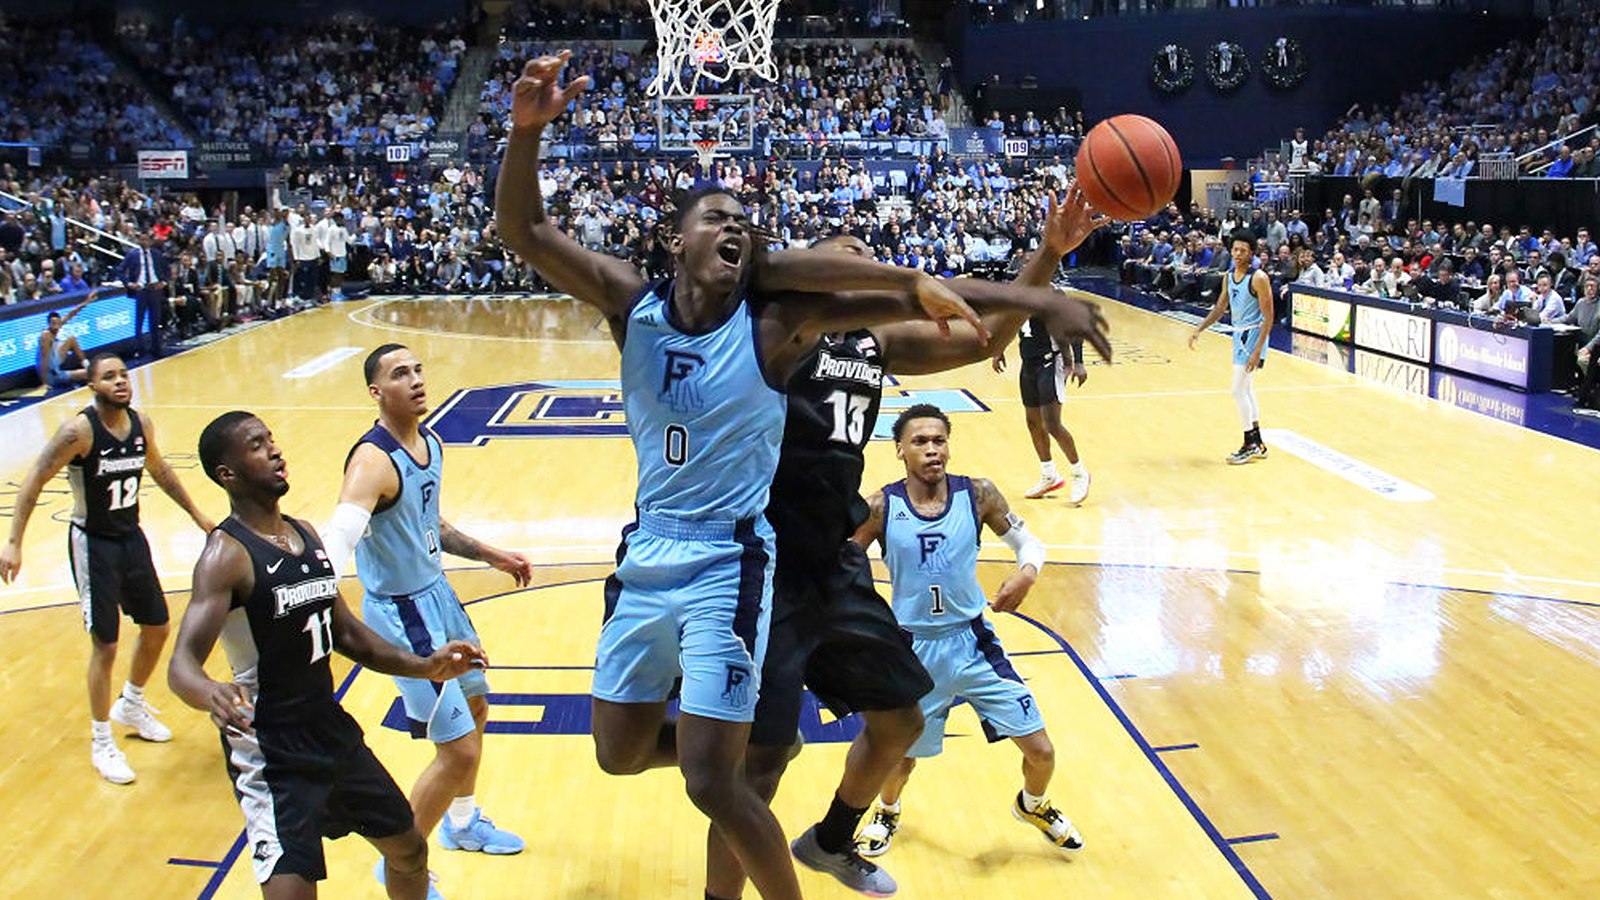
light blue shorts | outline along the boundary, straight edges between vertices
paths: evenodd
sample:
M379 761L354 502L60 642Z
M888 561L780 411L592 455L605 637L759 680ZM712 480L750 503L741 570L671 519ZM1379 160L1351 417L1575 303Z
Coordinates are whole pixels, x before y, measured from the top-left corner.
M341 274L346 273L348 265L348 256L335 256L330 258L329 269L331 273Z
M266 253L266 263L268 268L286 268L287 264L286 259L287 253L282 249L269 248Z
M1233 343L1232 347L1233 351L1232 361L1234 365L1243 366L1247 364L1256 342L1259 332L1263 325L1257 325L1235 330L1232 336ZM1266 348L1263 348L1261 363L1265 364Z
M912 758L936 757L941 751L949 712L957 702L965 699L979 716L985 735L990 742L1027 735L1044 728L1033 694L1018 675L988 623L980 615L966 626L931 636L913 635L913 648L934 681L934 689L921 699L920 706L926 723L921 735L906 754Z
M364 594L363 618L367 626L389 643L426 657L451 640L465 640L481 647L481 640L447 579L442 575L422 592L401 596ZM467 735L477 727L466 699L487 694L488 686L483 670L475 668L456 678L443 683L397 676L393 679L400 692L413 737L429 739L435 743L446 743Z
M764 518L717 522L676 520L641 512L639 521L624 530L617 571L605 582L606 616L598 643L592 696L619 704L668 701L675 682L681 677L680 711L733 723L753 721L769 629L774 561L774 536Z

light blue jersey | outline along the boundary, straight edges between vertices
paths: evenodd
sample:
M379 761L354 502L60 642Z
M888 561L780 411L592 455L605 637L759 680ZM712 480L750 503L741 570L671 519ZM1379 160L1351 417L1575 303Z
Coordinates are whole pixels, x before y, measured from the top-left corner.
M1259 300L1250 288L1255 271L1248 272L1242 282L1236 282L1231 269L1225 277L1230 315L1230 320L1235 330L1258 327L1262 324L1263 316Z
M630 312L622 355L621 378L626 416L637 459L636 507L642 512L682 519L732 521L759 517L767 506L769 487L776 471L786 416L786 398L766 382L752 311L743 299L724 322L696 334L675 326L672 310L673 281L668 278L649 287Z
M902 627L914 634L938 633L954 627L966 628L987 607L987 599L975 576L980 538L980 521L969 477L947 475L948 495L945 510L936 517L925 517L918 513L908 498L904 480L885 486L883 555L893 583L892 603L895 615Z
M1233 329L1232 340L1232 356L1234 365L1245 366L1254 350L1258 337L1258 332L1265 322L1259 299L1251 289L1254 271L1248 272L1242 282L1235 282L1234 275L1231 269L1224 277Z
M387 597L404 596L422 592L431 586L443 575L439 540L442 445L438 437L426 428L420 429L429 452L426 464L417 462L388 430L377 424L356 444L371 443L388 455L396 470L401 489L389 505L373 512L367 531L355 548L359 580L368 593Z
M267 263L270 268L286 268L289 231L288 222L278 221L272 224L268 230L266 253Z

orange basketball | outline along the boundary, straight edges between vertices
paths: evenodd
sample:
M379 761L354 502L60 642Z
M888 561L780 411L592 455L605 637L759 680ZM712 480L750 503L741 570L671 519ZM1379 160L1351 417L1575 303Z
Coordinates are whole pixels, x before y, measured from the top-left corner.
M1161 210L1175 196L1181 180L1182 164L1178 148L1166 130L1152 119L1125 113L1100 122L1089 132L1076 157L1076 176L1078 184L1093 207L1114 219L1125 221L1144 220Z

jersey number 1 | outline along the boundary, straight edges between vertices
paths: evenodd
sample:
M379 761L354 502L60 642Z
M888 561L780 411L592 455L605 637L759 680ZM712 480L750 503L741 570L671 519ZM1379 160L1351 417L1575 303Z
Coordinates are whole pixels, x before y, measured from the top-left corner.
M931 585L930 589L932 596L932 603L930 612L935 615L941 615L945 613L945 609L942 594L942 588L938 585Z
M328 655L332 648L333 640L331 632L331 617L332 607L323 610L311 612L303 629L311 635L311 648L310 663L314 664L324 657Z
M140 483L140 478L137 474L120 481L113 480L107 486L110 496L109 509L114 511L128 508L137 505Z
M832 441L854 445L861 444L864 436L864 418L866 410L870 404L870 398L862 395L835 390L829 396L825 402L832 407L834 424L833 431L830 437Z

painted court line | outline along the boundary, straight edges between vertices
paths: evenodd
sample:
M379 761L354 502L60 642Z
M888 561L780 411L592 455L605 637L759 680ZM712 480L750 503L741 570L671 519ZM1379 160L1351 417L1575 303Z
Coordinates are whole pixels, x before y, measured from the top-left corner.
M1170 752L1194 749L1198 749L1200 745L1197 743L1187 743L1183 744L1179 744L1151 747L1152 751L1157 753Z
M284 373L282 377L292 379L300 379L309 378L324 372L345 360L361 353L363 348L352 346L345 346L331 350L304 363Z
M1292 431L1285 429L1262 429L1261 434L1268 446L1286 452L1351 483L1387 499L1402 502L1424 502L1434 500L1435 496L1430 492Z
M1281 839L1279 835L1275 833L1263 833L1261 834L1249 835L1225 839L1228 845L1232 846L1242 844Z

